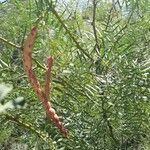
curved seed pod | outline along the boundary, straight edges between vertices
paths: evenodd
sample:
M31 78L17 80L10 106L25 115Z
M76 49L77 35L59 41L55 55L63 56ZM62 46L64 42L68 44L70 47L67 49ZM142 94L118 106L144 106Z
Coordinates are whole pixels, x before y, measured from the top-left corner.
M37 33L37 27L33 27L31 31L27 37L27 38L24 43L23 52L23 62L24 70L25 70L29 80L32 86L32 87L37 94L37 90L39 90L40 86L40 85L33 71L32 70L32 50L33 46Z
M43 106L49 119L51 119L54 124L58 127L63 135L67 136L68 132L67 131L64 127L58 116L48 100L50 88L49 84L50 80L51 70L53 60L52 57L49 57L47 60L47 68L45 78L45 87L43 92L42 88L35 75L32 68L32 51L34 42L36 38L37 32L37 27L33 27L31 31L27 37L24 43L23 52L23 63L24 69L27 75L31 85L34 91L42 103Z
M45 75L45 93L47 98L48 98L50 90L50 85L51 81L50 83L51 75L51 70L53 63L53 59L50 55L47 59L47 67Z

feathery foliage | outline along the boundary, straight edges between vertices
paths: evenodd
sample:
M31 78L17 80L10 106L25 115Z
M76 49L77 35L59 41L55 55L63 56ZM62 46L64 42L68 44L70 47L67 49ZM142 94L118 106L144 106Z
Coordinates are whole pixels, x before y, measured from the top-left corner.
M24 97L25 103L21 109L9 109L0 115L0 149L12 149L17 145L21 147L20 149L59 150L117 150L150 149L150 112L149 114L150 106L150 59L149 55L150 31L149 7L150 3L146 0L138 1L128 0L106 1L91 0L86 2L82 6L79 1L70 1L32 0L9 0L0 4L0 20L1 24L0 37L0 83L10 84L13 85L12 91L4 98L0 105L0 109L11 100L13 100L20 96ZM39 24L39 29L38 36L34 45L33 54L32 52L34 69L40 82L44 84L44 80L43 76L45 72L45 58L50 55L54 57L54 63L52 73L51 103L63 121L65 126L69 132L69 137L65 138L61 135L53 124L48 120L40 102L34 93L27 79L27 77L23 69L22 58L22 47L27 34L28 34L36 20L41 15L45 15ZM0 97L6 89L0 90Z

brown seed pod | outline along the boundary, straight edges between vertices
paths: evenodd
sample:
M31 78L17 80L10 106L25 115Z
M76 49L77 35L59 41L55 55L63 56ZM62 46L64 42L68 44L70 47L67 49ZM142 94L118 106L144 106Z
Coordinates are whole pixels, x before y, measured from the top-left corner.
M34 43L36 38L37 32L37 26L34 26L31 31L28 35L24 43L23 50L23 63L24 69L28 77L30 83L33 89L37 96L40 100L41 101L44 108L49 119L51 119L54 124L58 127L63 135L67 136L68 132L67 131L64 127L58 116L55 111L52 107L50 102L49 101L50 84L51 72L52 65L53 61L53 58L52 57L48 57L47 62L47 66L45 78L45 83L44 88L41 87L41 86L34 73L32 67L32 51ZM43 89L44 89L44 91L42 90Z
M50 90L50 84L51 74L51 70L53 63L53 59L51 56L47 58L47 66L45 76L45 93L47 98L48 98Z

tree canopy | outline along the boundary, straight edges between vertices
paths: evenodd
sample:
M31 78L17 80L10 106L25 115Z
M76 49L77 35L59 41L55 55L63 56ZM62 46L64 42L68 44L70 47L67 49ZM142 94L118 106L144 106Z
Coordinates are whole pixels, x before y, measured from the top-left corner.
M0 86L0 149L11 150L17 149L60 150L144 150L150 149L150 77L150 44L150 17L149 6L150 4L148 0L91 0L87 1L71 0L66 1L50 0L6 0L0 4ZM49 56L53 57L53 62L52 69L49 76L51 77L50 86L50 91L46 92L40 91L49 96L49 102L55 110L64 126L68 132L68 136L64 137L59 131L55 125L54 121L50 120L47 113L43 107L43 102L39 101L38 95L30 83L31 75L25 72L23 56L25 42L29 34L32 30L35 25L38 31L35 41L33 43L29 40L33 45L32 54L32 69L30 68L35 74L42 87L46 83L45 79L46 69L46 61ZM27 56L26 63L30 65L31 62ZM31 55L30 51L28 55Z

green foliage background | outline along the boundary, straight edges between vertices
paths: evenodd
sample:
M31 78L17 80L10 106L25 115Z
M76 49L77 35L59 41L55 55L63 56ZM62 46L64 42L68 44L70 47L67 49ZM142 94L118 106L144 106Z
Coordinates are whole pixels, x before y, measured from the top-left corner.
M76 1L63 2L46 0L10 0L0 4L0 20L1 24L0 37L0 82L8 83L13 85L13 91L6 97L5 102L14 99L18 96L23 96L27 105L22 109L8 110L6 114L1 114L0 122L0 141L1 149L12 149L13 143L22 144L26 144L26 149L50 150L48 149L67 150L125 150L142 149L146 150L150 149L150 100L150 71L149 67L150 63L149 51L150 35L149 4L148 0L122 0L111 3L104 1L91 1L81 8L79 8ZM26 36L36 20L41 14L45 14L44 19L40 22L37 40L36 40L33 52L34 64L34 69L38 75L38 79L43 83L44 79L44 72L43 68L45 59L48 55L54 56L54 62L52 80L51 102L59 115L60 115L66 127L69 131L69 135L68 139L63 137L51 122L46 119L45 113L39 101L32 90L23 69L22 62L22 52L21 47Z

